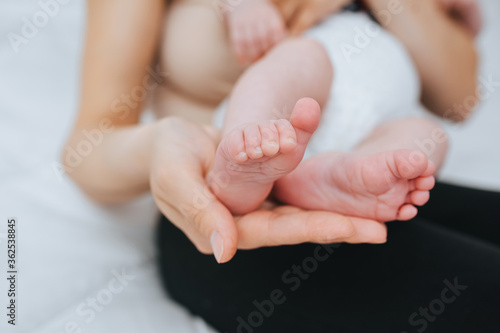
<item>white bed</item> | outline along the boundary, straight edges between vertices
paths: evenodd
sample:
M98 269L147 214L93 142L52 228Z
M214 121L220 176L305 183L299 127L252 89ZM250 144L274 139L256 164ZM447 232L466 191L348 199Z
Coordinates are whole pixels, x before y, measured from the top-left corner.
M83 0L64 0L57 13L20 45L17 54L9 40L13 33L21 35L25 17L30 20L42 9L37 1L1 0L0 5L0 236L0 272L6 272L5 240L6 222L9 217L16 217L19 223L18 236L19 289L17 326L6 325L4 310L0 311L0 332L41 332L84 332L213 332L206 324L166 298L160 285L155 266L154 227L157 212L150 197L145 197L131 204L111 209L100 207L89 201L68 178L57 172L56 164L62 144L75 118L78 100L80 61L84 26L85 6ZM456 183L500 190L500 157L498 145L500 141L500 87L496 88L468 125L451 127L453 143L449 159L441 175L443 180ZM484 52L483 76L492 75L496 82L500 81L500 48L497 37L500 32L500 3L494 0L484 0L487 24L478 44ZM124 268L132 277L119 292L109 286ZM3 277L0 281L1 309L5 308L7 284ZM99 311L90 309L91 297L100 301Z
M72 324L86 332L171 332L194 333L211 332L204 323L167 298L159 282L155 266L154 223L157 218L157 211L150 197L145 197L129 206L106 209L91 203L66 176L61 178L54 168L64 139L72 126L77 109L80 58L84 25L85 5L83 1L69 1L25 44L21 44L17 54L8 41L9 31L21 35L24 17L31 20L41 8L37 1L0 1L0 4L0 128L1 176L0 185L0 234L5 237L7 217L17 217L19 225L18 235L19 291L17 324L15 328L6 324L5 310L1 310L0 332L73 332ZM0 284L1 308L5 309L7 284L3 277L6 270L5 239L0 239L0 253L2 278ZM127 272L123 288L112 280L125 268ZM91 309L88 297L97 298L99 311ZM123 289L115 294L109 291ZM129 274L133 279L127 280Z

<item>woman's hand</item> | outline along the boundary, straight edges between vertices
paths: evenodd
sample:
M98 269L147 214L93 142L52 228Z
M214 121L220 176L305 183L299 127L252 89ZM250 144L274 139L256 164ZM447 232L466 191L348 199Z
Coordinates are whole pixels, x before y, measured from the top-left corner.
M482 20L480 11L476 0L438 0L438 1L446 12L451 14L463 22L464 26L475 36L480 32L482 25Z
M352 2L352 0L310 0L306 1L300 0L273 0L282 13L289 28L291 35L298 35L310 28L332 14L339 11L346 5ZM457 18L464 23L465 27L474 35L478 34L482 25L482 20L478 5L476 0L436 0L443 8L446 12L452 14Z
M466 27L464 19L457 19L457 14L453 15L453 11L464 14L464 8L469 8L458 4L467 0L400 0L400 7L388 20L386 14L391 6L393 0L363 0L367 5L382 26L399 40L410 54L419 73L422 89L421 101L426 108L435 114L451 121L461 122L468 118L477 100L476 95L476 88L478 64L478 55L475 48L474 37ZM468 0L472 7L475 5Z
M285 19L291 35L298 35L315 25L330 15L341 10L346 5L352 2L352 0L306 0L308 1L300 0L272 0L277 5Z
M268 203L259 210L243 216L233 217L223 204L217 200L206 184L205 177L212 164L219 138L218 131L210 127L204 127L180 119L170 118L159 121L152 155L150 184L152 192L161 211L168 219L184 232L201 253L214 254L219 263L230 261L238 249L251 249L266 246L289 245L307 242L320 243L346 242L353 243L383 243L386 239L386 226L375 221L343 216L335 213L318 211L306 211L295 207L285 206L276 206ZM226 180L222 174L219 182L222 187Z

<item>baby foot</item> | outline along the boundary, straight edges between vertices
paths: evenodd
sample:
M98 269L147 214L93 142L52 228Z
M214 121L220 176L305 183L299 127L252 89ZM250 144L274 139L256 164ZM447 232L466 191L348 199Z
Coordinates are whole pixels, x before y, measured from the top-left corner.
M230 132L220 143L216 153L214 165L207 178L210 187L220 200L235 214L244 214L257 209L269 195L275 181L293 171L301 161L310 138L318 126L320 117L320 108L317 102L312 99L305 98L298 101L292 113L290 121L284 119L263 121L242 126Z
M252 63L261 57L275 45L286 37L286 31L284 19L276 6L268 0L247 0L241 2L229 11L226 14L231 44L239 63L245 65Z
M429 199L429 191L433 188L435 181L433 175L435 171L435 167L422 152L410 150L396 150L368 156L361 156L354 153L328 153L316 156L302 163L295 171L276 182L275 193L277 198L287 203L308 209L328 210L348 215L377 220L382 222L394 220L409 220L417 216L417 206L424 205Z

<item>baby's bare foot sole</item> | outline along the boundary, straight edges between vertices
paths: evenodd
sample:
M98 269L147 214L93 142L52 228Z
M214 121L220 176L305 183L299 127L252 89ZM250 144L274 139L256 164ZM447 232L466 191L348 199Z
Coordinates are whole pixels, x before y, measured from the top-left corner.
M429 190L433 188L435 182L433 176L435 167L422 152L409 150L396 150L368 156L360 156L353 153L328 153L314 157L302 163L296 170L285 177L277 181L275 193L278 198L287 203L310 209L319 209L338 212L344 214L383 221L400 220L409 220L417 215L417 206L424 205L429 199Z

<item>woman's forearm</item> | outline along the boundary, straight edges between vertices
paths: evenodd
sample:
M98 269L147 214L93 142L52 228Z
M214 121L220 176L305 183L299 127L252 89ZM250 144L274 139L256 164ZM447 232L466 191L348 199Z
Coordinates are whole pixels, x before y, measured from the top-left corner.
M62 160L64 167L69 176L79 185L82 190L94 200L104 203L116 203L128 200L149 190L150 159L156 130L158 123L118 127L104 129L99 126L88 128L75 129L63 152Z
M74 128L62 152L62 163L69 176L92 198L98 201L112 203L124 201L145 192L149 189L149 165L152 143L154 139L156 124L148 125L138 125L144 101L157 84L149 69L155 55L166 2L162 0L143 1L139 0L124 1L120 0L87 0L87 17L86 42L84 50L79 114Z
M474 45L474 39L471 33L461 24L442 9L436 0L366 0L367 4L383 26L403 43L411 55L418 69L422 83L422 102L433 112L450 120L460 121L466 118L470 112L470 99L475 100L477 68L477 56ZM465 100L468 100L469 109L463 108Z

